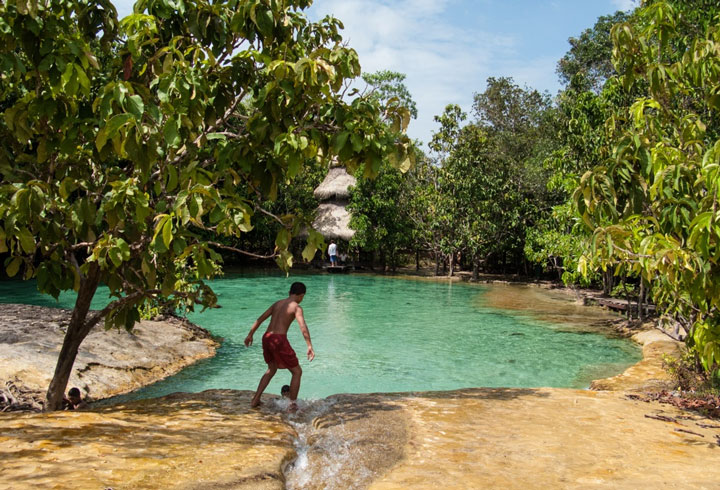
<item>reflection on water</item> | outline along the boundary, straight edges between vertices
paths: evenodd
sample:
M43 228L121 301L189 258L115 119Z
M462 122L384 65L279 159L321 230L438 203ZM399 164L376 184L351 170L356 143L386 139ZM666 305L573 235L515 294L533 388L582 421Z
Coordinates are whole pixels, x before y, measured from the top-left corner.
M618 316L600 307L583 305L581 298L568 290L555 290L529 285L492 284L483 294L476 296L476 301L480 306L512 311L524 314L560 329L575 331L584 331L613 336L613 332L606 328L609 321L618 319Z

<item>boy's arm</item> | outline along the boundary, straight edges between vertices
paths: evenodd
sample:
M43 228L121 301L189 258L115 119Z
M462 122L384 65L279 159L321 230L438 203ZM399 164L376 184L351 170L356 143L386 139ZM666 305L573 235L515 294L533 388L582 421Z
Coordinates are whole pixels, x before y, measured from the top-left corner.
M246 347L252 345L253 341L253 334L266 319L271 315L274 304L273 304L254 322L244 342Z
M308 347L307 354L308 360L311 361L314 359L315 355L314 350L312 345L308 328L304 319L302 307L297 306L295 317L298 322L300 329Z

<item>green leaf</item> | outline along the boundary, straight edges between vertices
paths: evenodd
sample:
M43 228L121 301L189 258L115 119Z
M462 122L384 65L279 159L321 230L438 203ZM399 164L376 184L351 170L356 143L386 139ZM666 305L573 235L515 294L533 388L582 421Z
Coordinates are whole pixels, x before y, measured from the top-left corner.
M110 119L107 124L105 128L107 134L106 139L111 139L118 133L119 129L132 120L133 116L130 114L117 114Z
M35 239L31 232L26 228L21 228L18 233L18 238L20 242L22 248L25 253L30 254L34 252L36 244Z
M268 37L272 36L272 32L274 27L274 21L273 12L268 9L264 9L259 12L256 11L256 17L255 22L263 36Z
M166 123L163 129L163 133L167 144L172 147L176 147L179 146L182 140L179 132L180 126L180 121L174 118L170 118Z
M127 98L127 108L128 112L132 114L138 121L142 119L142 116L144 112L144 105L142 97L138 95L133 95Z
M288 271L292 267L293 263L293 257L291 253L286 250L283 250L276 259L276 262L280 268L284 271Z
M208 133L206 137L208 141L216 140L227 141L227 137L225 134L217 133Z
M95 144L98 151L102 150L106 144L108 139L107 127L106 126L99 129L95 140Z
M22 260L18 257L14 257L6 268L6 272L9 278L10 277L14 277L17 273L22 262Z
M130 257L131 251L129 246L127 242L122 238L118 238L116 242L116 245L121 254L122 259L127 261Z
M178 184L178 173L177 168L173 166L169 166L168 171L168 178L166 188L166 192L173 192L176 188Z
M162 238L165 245L168 249L173 239L173 232L172 219L167 219L164 224L162 230Z
M350 134L348 131L343 131L336 134L333 141L333 149L334 153L339 154L342 149L345 145Z
M122 254L119 248L113 247L111 248L110 248L108 252L108 256L115 267L120 267L123 261L122 256Z
M363 145L363 137L360 135L356 133L352 133L351 135L351 139L353 151L358 152L362 151Z
M283 228L278 232L275 243L277 247L281 250L287 250L289 246L292 237L291 234L288 230Z
M317 251L317 247L312 243L308 242L306 246L304 248L302 252L302 256L303 258L306 262L310 262L314 257Z

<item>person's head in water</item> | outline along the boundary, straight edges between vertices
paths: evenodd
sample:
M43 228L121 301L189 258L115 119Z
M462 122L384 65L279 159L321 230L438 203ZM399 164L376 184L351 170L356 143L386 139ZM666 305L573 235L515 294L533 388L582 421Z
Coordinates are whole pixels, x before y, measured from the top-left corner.
M63 408L66 410L74 410L83 408L87 407L87 403L82 399L81 393L79 389L73 386L68 392L67 398L63 398Z
M300 297L297 301L299 302L302 298L306 292L306 286L301 282L294 282L291 286L289 293L289 295L293 295L300 296Z
M80 391L77 387L72 387L68 392L68 399L75 405L76 405L82 402L81 392Z
M284 398L288 397L290 392L290 386L288 385L283 385L281 388L281 396Z

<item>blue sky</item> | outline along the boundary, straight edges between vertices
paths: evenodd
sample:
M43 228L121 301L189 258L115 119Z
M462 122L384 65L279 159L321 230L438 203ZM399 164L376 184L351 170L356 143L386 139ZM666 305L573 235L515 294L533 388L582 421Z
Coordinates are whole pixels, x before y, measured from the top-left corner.
M441 113L447 104L459 104L466 112L471 110L473 94L484 90L488 77L510 76L518 83L555 95L560 88L555 70L557 61L569 50L568 38L578 36L584 29L592 27L599 16L633 8L634 0L315 0L307 14L313 21L332 14L345 24L343 38L358 52L363 71L392 70L406 74L406 84L418 106L418 119L411 122L408 132L411 137L428 144L433 131L438 129L432 118ZM120 17L130 13L133 1L115 1Z

